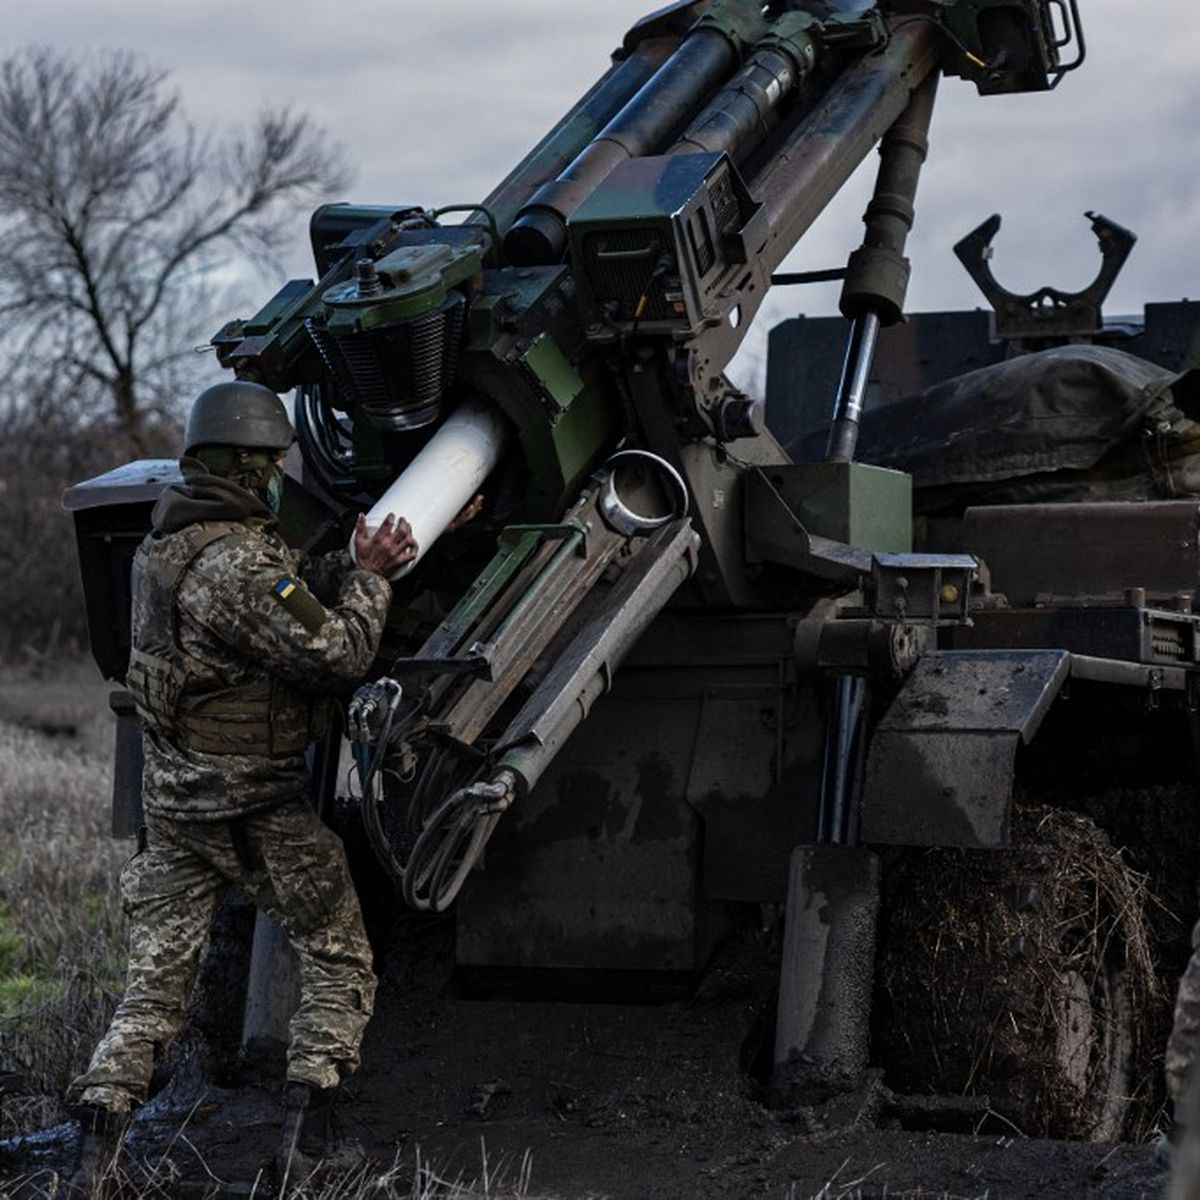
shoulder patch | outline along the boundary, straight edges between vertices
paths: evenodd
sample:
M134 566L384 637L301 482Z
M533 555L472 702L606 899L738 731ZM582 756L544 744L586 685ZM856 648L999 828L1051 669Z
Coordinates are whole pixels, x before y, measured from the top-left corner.
M284 609L311 633L315 634L323 627L328 614L321 604L301 582L290 576L283 576L272 586L271 593Z

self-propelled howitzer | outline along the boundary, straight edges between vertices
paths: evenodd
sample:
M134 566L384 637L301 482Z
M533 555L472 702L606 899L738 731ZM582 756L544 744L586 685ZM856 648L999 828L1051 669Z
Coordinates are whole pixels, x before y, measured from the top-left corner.
M358 770L358 820L408 905L440 912L457 898L457 963L479 977L526 968L688 978L704 966L730 903L788 904L789 924L776 1059L851 1074L863 1068L878 864L859 844L865 817L892 842L966 844L956 826L942 839L863 805L864 756L872 721L943 627L968 621L980 563L971 555L912 554L909 478L854 461L857 425L879 329L901 321L910 267L905 253L940 75L964 76L983 94L1050 89L1084 57L1076 0L703 0L671 5L634 25L603 76L487 198L453 208L324 206L310 222L318 280L291 281L252 318L230 322L213 339L223 366L283 393L293 391L303 471L285 501L284 522L307 547L337 544L358 512L411 516L424 560L400 581L379 678L349 705L346 727L314 751L322 807L332 815L344 749ZM761 406L724 374L787 255L877 143L882 157L863 242L837 270L850 335L824 460L794 465L765 428ZM75 492L84 550L116 497L97 480ZM807 895L835 896L828 930L806 943ZM454 516L481 489L487 505L475 528L446 534ZM122 676L125 648L109 639L99 650L107 674ZM1019 667L1048 677L1059 667L1042 660ZM1008 785L988 800L1007 813ZM472 874L487 846L488 871Z
M314 215L311 234L321 281L290 283L253 319L231 323L214 338L222 363L281 392L299 387L298 422L312 490L370 507L369 524L394 511L409 516L423 554L502 461L522 477L494 558L425 644L392 666L405 694L389 708L389 734L416 765L419 793L431 761L468 754L452 790L428 798L404 840L387 836L368 780L367 826L412 905L442 908L456 895L501 811L534 786L630 647L674 594L687 608L775 611L792 607L818 577L834 589L888 591L883 574L906 572L933 603L905 608L907 619L934 623L963 617L971 561L883 566L872 551L906 552L907 480L851 463L861 383L879 327L901 319L909 267L904 251L941 68L973 77L985 93L1051 87L1069 67L1059 50L1079 29L1072 9L1035 2L776 4L723 0L665 8L632 28L608 74L463 225L440 225L445 210L328 207ZM771 284L771 274L881 136L884 151L865 241L846 267L842 309L855 322L828 461L814 470L792 467L763 427L760 404L734 387L724 373ZM825 525L798 510L795 493L811 487L870 495Z

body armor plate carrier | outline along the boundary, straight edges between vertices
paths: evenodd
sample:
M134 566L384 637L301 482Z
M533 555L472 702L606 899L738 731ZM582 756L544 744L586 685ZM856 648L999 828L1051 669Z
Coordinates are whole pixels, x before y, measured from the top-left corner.
M269 675L230 686L213 668L186 652L180 644L178 591L186 571L202 550L221 539L245 530L238 523L213 521L189 526L164 542L148 535L139 548L133 564L133 643L126 683L144 723L154 734L186 750L210 754L231 754L282 757L301 754L309 742L322 735L327 725L328 702L310 696Z

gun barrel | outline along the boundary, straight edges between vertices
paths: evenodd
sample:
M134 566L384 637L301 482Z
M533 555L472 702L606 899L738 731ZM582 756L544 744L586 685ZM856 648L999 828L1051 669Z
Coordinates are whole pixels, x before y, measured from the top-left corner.
M561 172L595 137L598 132L645 84L669 57L678 43L668 38L651 38L638 44L626 58L614 64L487 197L482 205L494 215L499 229L504 233L536 190ZM480 223L484 218L478 215L467 223Z
M567 246L567 219L597 185L625 160L658 152L682 122L711 90L729 76L736 64L737 52L731 41L716 29L702 26L688 35L676 51L555 180L536 191L503 240L506 260L517 266L547 265L560 261Z

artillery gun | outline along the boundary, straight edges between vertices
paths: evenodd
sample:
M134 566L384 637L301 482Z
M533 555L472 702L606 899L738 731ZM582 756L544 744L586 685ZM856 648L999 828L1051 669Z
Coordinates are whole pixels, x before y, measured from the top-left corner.
M630 29L607 72L462 224L442 223L455 208L323 206L310 221L317 280L291 281L252 318L230 322L212 340L225 367L294 397L300 459L280 516L291 541L308 552L344 545L356 514L404 513L413 521L423 560L400 580L375 680L348 705L345 724L312 748L314 802L328 820L350 823L391 881L387 902L454 916L456 968L478 988L679 990L698 978L738 909L786 914L771 1070L779 1093L853 1086L867 1071L881 877L913 847L1003 850L1010 842L1018 760L1071 694L1091 694L1099 708L1152 706L1157 729L1190 713L1200 659L1195 618L1178 597L1195 590L1196 562L1135 564L1112 604L1085 603L1068 588L1005 597L972 522L948 546L914 548L910 476L857 460L856 442L881 331L902 325L909 264L904 255L940 75L962 76L985 95L1053 89L1085 57L1076 0L695 0L655 11ZM771 285L816 278L776 275L779 265L877 142L881 160L863 242L837 270L848 331L818 453L795 462L725 372ZM135 463L72 489L94 652L106 677L121 681L128 656L129 563L173 463ZM1130 1067L1122 1049L1100 1053L1101 1034L1075 1036L1072 1085L1103 1097L1081 1131L1113 1133ZM277 1030L285 1014L278 935L259 922L244 1035ZM120 693L114 830L129 833L139 821L137 717ZM1064 1003L1098 1030L1120 1019L1113 991L1090 979L1067 987ZM442 535L478 488L487 504L473 528ZM1077 526L1047 521L1044 547L1071 546ZM771 398L777 430L804 399L786 391ZM1196 504L1172 515L1195 533ZM350 765L357 787L338 795Z

